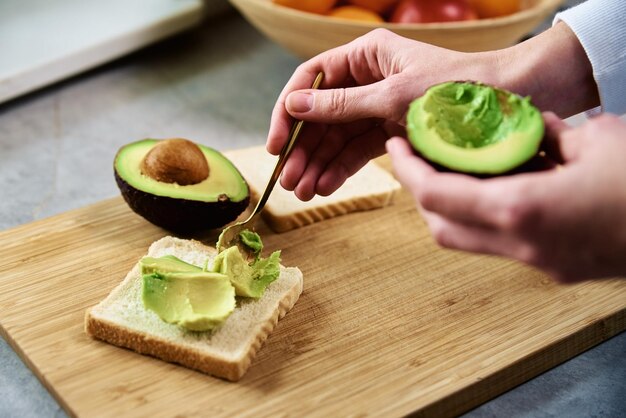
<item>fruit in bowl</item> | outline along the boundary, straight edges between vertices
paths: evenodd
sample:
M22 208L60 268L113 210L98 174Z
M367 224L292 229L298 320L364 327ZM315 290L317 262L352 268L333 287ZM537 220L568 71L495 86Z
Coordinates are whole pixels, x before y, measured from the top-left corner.
M319 0L320 10L313 12L303 10L309 2L302 0L229 0L251 24L270 39L301 58L307 59L327 50L347 43L377 28L384 28L404 37L450 49L467 52L485 51L509 47L530 33L553 13L564 0L411 0L432 4L437 3L440 10L442 4L455 4L454 9L446 9L444 22L393 23L392 17L406 0ZM338 9L345 10L338 16L332 16ZM453 13L459 20L451 21ZM350 13L345 12L347 6Z
M390 10L392 6L398 3L398 0L352 0L348 2L348 3L371 10L377 13L382 14Z
M279 5L288 7L296 9L301 11L322 14L329 12L337 2L337 0L273 0L273 2Z
M477 14L470 4L464 0L445 0L441 1L425 0L402 0L394 7L393 12L390 16L389 21L395 23L428 23L473 20L478 18Z
M329 11L327 15L331 17L352 20L357 20L375 22L384 22L384 19L377 13L372 10L361 7L359 6L347 5L334 8Z
M480 18L493 18L512 14L521 10L522 8L522 0L469 0L472 6Z
M521 10L521 0L515 0L323 0L319 1L311 0L271 0L276 4L296 9L302 11L320 14L338 18L353 20L374 21L397 23L435 23L474 20L481 18L491 18L511 14Z

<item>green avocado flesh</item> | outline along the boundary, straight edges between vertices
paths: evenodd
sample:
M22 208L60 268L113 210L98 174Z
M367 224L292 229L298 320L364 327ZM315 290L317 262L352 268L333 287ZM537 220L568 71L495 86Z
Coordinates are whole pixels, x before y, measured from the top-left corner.
M250 249L253 253L258 254L262 251L263 245L260 236L256 233L247 229L240 232L241 242Z
M163 273L188 272L201 272L202 270L200 267L187 263L170 254L159 258L147 257L142 258L140 265L142 274Z
M236 219L248 206L250 199L249 189L245 180L232 162L215 149L196 144L207 161L209 174L204 180L194 184L182 185L157 180L142 173L142 163L145 156L162 140L146 139L126 145L119 150L115 158L114 171L116 182L124 199L132 210L154 224L171 231L185 234L203 230L220 228Z
M280 276L280 251L276 251L267 258L258 258L250 264L246 262L237 247L231 247L216 256L211 270L204 269L186 262L170 255L156 258L152 257L144 257L140 262L142 277L142 298L145 308L153 311L165 322L177 325L191 331L208 331L216 329L226 320L236 307L236 296L258 298L262 296L267 286Z
M244 259L238 247L234 246L227 249L218 254L214 262L213 270L226 275L231 278L231 282L234 287L237 295L247 297L258 298L262 296L267 286L278 278L280 271L279 263L280 259L280 251L273 252L268 258L262 259L258 259L249 264Z
M424 95L411 103L407 117L407 130L410 142L419 153L429 160L455 171L471 173L500 174L514 169L527 161L537 154L544 132L544 124L540 113L530 102L530 98L524 98L506 91L477 83L465 82L447 82L430 87Z
M210 170L208 178L200 183L183 186L173 183L160 182L142 174L140 168L141 162L147 153L157 144L158 140L148 139L128 144L120 150L115 161L115 169L118 175L134 188L153 195L206 202L215 202L227 196L230 201L237 202L247 199L249 192L246 182L231 162L216 150L197 144L200 149L206 157Z
M175 324L192 331L204 331L216 328L232 313L236 306L235 291L229 280L228 276L213 272L201 272L157 273L143 275L143 302L145 307L156 312L163 321Z

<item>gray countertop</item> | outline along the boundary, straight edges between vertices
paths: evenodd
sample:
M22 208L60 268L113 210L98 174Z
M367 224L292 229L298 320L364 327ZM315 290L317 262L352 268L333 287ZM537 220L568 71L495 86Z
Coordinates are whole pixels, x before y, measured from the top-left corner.
M0 231L118 195L111 168L114 154L122 144L145 137L186 137L225 150L264 143L272 107L278 94L300 61L265 39L233 12L221 19L208 21L201 27L79 76L28 96L0 105ZM511 416L617 417L626 415L626 333L617 336L468 413L468 417ZM46 417L65 416L64 412L6 342L0 338L0 417Z

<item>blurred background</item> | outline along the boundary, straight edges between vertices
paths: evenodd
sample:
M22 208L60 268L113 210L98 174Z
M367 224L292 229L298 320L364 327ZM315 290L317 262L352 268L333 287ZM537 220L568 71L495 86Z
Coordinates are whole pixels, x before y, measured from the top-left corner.
M382 25L405 35L464 50L488 49L518 42L548 28L556 11L581 2L544 0L519 2L519 10L496 17L479 17L452 22L391 23L391 9L379 15L382 21L325 16L294 9L293 4L281 6L270 0L123 0L1 0L0 9L0 231L119 195L112 173L112 160L121 145L142 138L186 137L221 150L264 144L271 110L280 91L302 59L322 49ZM619 416L626 410L624 368L625 335L620 335L466 414L472 417L511 416ZM63 417L67 415L4 340L0 338L0 417ZM496 7L507 2L494 0ZM570 119L573 124L583 116ZM332 6L349 6L344 2Z
M0 3L0 49L3 58L0 62L0 102L6 101L113 60L181 32L215 23L221 15L237 10L261 33L299 58L309 58L325 50L345 43L378 27L385 27L407 37L453 49L465 51L479 51L506 47L541 29L564 0L284 0L217 0L111 0L103 4L94 0L5 0Z

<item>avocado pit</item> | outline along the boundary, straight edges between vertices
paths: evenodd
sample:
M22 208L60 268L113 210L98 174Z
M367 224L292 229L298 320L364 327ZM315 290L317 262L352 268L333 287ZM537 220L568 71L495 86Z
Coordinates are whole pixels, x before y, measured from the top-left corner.
M162 140L148 152L141 163L141 170L143 174L155 180L167 183L175 183L181 185L197 184L206 179L209 175L209 167L206 159L203 153L195 143L186 139L179 138Z

